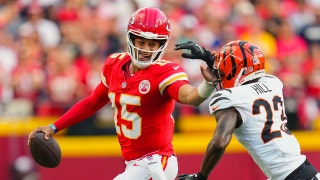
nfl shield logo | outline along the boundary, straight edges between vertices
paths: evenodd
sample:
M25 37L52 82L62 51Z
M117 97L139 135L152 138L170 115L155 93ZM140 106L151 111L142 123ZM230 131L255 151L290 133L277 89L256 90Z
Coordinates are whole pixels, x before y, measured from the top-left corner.
M128 82L122 82L121 87L124 88L126 87L127 83Z
M153 156L148 156L146 157L149 161L153 160Z

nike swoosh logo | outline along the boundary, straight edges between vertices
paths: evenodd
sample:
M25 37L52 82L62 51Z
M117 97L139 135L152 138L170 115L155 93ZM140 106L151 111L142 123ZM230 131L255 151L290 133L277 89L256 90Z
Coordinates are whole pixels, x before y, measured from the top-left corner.
M173 70L177 70L180 66L176 66L172 68L175 69Z
M220 105L212 107L212 111L215 111L219 106Z

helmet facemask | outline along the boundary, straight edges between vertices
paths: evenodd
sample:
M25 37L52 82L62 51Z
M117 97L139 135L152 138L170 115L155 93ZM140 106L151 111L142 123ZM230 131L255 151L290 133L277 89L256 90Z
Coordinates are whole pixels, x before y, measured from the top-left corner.
M160 9L151 7L148 7L139 9L135 12L133 14L129 21L127 31L127 43L128 52L134 65L140 69L145 68L149 66L155 61L161 59L165 52L166 47L167 47L170 35L170 23L168 19L164 13ZM160 41L160 47L156 50L144 50L136 46L133 42L135 37L144 38L150 40ZM150 59L146 60L148 57L141 59L138 57L145 54L151 54Z
M142 69L146 68L151 65L154 61L161 59L165 52L165 50L168 44L168 36L166 37L156 37L158 36L151 33L144 33L144 34L140 32L139 35L134 33L133 31L129 31L127 35L128 48L128 52L134 65L139 68ZM160 47L156 50L153 51L149 50L144 50L135 46L133 42L133 40L135 36L147 39L152 39L160 41ZM152 54L150 58L150 60L139 60L139 54L141 54L142 53L150 53Z
M219 64L215 65L217 64L214 64L213 69L213 73L216 77L217 79L213 81L213 84L216 90L219 90L223 88L222 82L223 76L224 78L224 73L219 70ZM218 62L214 60L214 63ZM216 59L216 57L213 58Z

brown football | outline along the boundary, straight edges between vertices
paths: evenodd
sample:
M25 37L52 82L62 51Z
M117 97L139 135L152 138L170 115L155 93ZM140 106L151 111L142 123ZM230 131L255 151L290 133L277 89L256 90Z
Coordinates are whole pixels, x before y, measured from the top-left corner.
M47 141L44 136L45 134L42 132L35 132L37 133L33 133L30 139L29 148L31 154L34 160L40 165L44 167L51 168L57 167L60 164L61 160L61 150L59 145L57 141L52 137L50 137Z

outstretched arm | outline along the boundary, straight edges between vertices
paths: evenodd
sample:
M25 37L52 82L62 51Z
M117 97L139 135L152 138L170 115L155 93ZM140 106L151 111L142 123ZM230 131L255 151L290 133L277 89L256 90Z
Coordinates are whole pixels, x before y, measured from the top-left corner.
M58 130L61 130L71 126L83 120L84 120L92 115L106 104L109 102L108 94L108 90L101 82L97 87L92 94L78 102L55 122L54 124Z
M202 64L200 67L200 70L204 79L204 81L197 87L191 86L193 85L187 84L183 85L179 90L179 102L185 104L189 104L198 106L200 104L211 95L211 94L215 88L216 87L211 84L209 84L209 82L213 82L216 78L216 77L209 68L205 68Z
M217 126L214 135L208 144L206 152L204 156L200 172L203 176L208 177L210 173L217 164L224 153L226 148L229 144L231 140L232 136L233 133L237 123L238 111L234 108L230 108L222 110L216 112L215 115L217 123Z
M200 86L196 88L189 85L188 84L181 87L179 91L179 100L181 103L188 104L196 105L196 106L202 103L205 99L209 97L214 89L219 89L216 85L215 83L217 79L217 77L215 73L214 74L213 66L215 58L215 56L208 50L196 43L191 41L188 41L188 42L175 45L175 50L190 50L190 53L182 53L181 56L185 58L194 59L200 59L206 62L206 63L208 67L207 68L201 65L200 68L201 73L204 79L204 80L200 85Z
M181 174L177 176L177 180L206 180L211 172L220 160L224 153L226 148L229 144L231 140L234 130L237 124L238 118L238 113L235 108L230 108L217 111L215 115L216 116L217 124L216 130L213 136L208 145L203 159L201 168L200 172L192 174Z
M83 99L74 105L54 123L49 125L50 126L42 126L35 129L29 133L28 144L32 134L40 131L45 133L45 138L47 139L59 130L62 130L75 124L79 122L84 120L92 115L102 107L109 102L108 93L108 88L107 88L101 83L100 83L91 95Z

